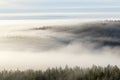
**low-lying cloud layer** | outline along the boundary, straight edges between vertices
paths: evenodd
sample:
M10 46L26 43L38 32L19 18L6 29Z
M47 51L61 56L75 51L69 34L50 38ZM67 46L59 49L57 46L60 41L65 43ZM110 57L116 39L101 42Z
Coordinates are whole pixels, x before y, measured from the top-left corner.
M69 45L73 43L78 43L78 44L82 42L88 42L92 44L94 44L94 43L98 45L98 47L106 47L104 46L113 47L119 47L120 45L120 33L119 35L120 29L120 21L103 21L99 22L96 22L83 24L79 24L70 26L64 26L50 27L34 28L30 30L33 31L31 30L36 31L50 31L52 33L56 33L56 35L50 35L49 38L51 38L62 44Z
M66 25L60 26L50 26L36 27L25 29L18 30L14 30L11 32L6 36L1 36L0 39L0 43L1 59L1 63L8 68L8 65L9 65L10 70L14 63L14 67L25 68L26 64L30 65L29 66L28 68L34 68L39 69L40 66L45 67L51 67L67 65L72 66L80 65L86 67L84 66L89 66L93 64L97 65L101 65L104 66L108 64L120 66L119 62L116 62L120 60L118 55L120 54L119 47L120 49L120 33L119 35L120 29L120 21L99 21L97 22L89 22L84 24L80 24L65 26ZM7 65L7 62L11 63ZM67 58L71 60L66 60ZM26 60L25 62L22 60ZM37 67L34 66L39 66Z
M88 48L84 51L93 50L99 50L107 48L114 50L112 49L118 49L120 46L120 33L119 35L120 29L120 21L101 21L99 22L94 22L82 24L80 22L80 24L65 26L50 26L36 27L30 28L23 30L25 29L19 30L15 30L11 32L6 36L2 36L0 39L0 44L1 42L0 49L1 50L9 50L16 51L16 50L21 51L25 51L32 52L30 51L41 52L47 52L52 50L53 51L65 48L69 46L71 46L74 50L74 46L78 46L81 48ZM82 52L78 50L80 49L75 49L79 52Z

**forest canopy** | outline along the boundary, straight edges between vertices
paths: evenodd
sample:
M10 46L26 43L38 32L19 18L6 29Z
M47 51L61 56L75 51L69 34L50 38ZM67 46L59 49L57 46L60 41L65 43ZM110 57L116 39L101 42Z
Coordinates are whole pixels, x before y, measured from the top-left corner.
M118 66L113 66L109 65L106 67L102 67L93 65L92 68L82 68L78 67L70 68L67 66L64 68L60 68L62 67L56 68L58 67L54 68L48 69L44 71L40 70L34 71L36 70L30 70L22 71L18 70L14 71L7 71L5 70L0 72L0 80L120 80L120 68L116 67Z

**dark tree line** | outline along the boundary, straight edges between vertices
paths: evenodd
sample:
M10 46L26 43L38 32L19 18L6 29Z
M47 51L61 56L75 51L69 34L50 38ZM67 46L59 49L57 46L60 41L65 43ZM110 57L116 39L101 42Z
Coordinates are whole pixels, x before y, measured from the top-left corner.
M40 70L38 71L31 70L23 71L15 70L17 71L7 71L5 70L0 72L0 80L120 80L120 69L116 66L112 66L108 65L107 67L94 66L91 68L79 68L81 67L69 68L67 65L64 69L62 68L56 68L48 69L45 71Z

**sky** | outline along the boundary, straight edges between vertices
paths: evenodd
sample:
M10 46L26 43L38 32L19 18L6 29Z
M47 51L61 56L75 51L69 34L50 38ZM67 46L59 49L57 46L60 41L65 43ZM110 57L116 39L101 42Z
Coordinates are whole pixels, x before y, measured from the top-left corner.
M18 13L16 14L20 13L22 14L25 13L97 13L95 12L104 13L119 13L120 11L120 0L0 0L0 14L3 13L11 14L12 13ZM37 18L40 19L45 18L46 20L46 17L50 17L51 19L51 17L56 18L56 17L61 18L63 17L67 18L68 18L68 16L66 17L66 15L62 16L61 15L55 16L47 16L43 17L36 15L37 17L33 16L26 16L28 17L21 16L20 18L17 16L18 17L14 17L12 18L23 19L33 19L39 17ZM0 17L0 19L13 19L10 17L4 17L6 18ZM114 15L111 16L109 16L114 18L119 17L119 15L115 16L116 15L112 16ZM90 16L92 15L87 15Z

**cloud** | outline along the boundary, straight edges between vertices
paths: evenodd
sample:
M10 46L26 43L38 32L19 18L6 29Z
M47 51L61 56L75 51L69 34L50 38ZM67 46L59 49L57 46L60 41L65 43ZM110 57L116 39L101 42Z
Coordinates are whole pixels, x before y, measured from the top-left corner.
M69 45L73 44L74 42L77 43L90 43L87 45L91 44L95 44L96 48L95 46L95 50L98 46L98 48L107 47L105 46L110 47L120 47L120 36L119 31L120 33L119 21L103 21L103 22L87 23L88 24L78 25L67 26L51 27L35 28L32 30L37 30L37 31L41 30L46 31L48 30L49 32L49 30L53 32L54 33L56 33L56 35L50 35L52 36L48 38L51 38L57 41L57 42L61 42L62 44Z
M1 13L0 16L0 20L21 20L36 19L43 19L41 20L46 19L101 19L99 18L103 19L107 19L114 18L118 19L119 17L120 12L70 12L72 13L68 12L70 13L66 12L59 12L61 13L57 12L56 13L52 12L47 12L41 13L43 12L39 13L33 13L31 9L31 12L27 13L29 12L19 13L21 11L17 10L19 12L15 13Z
M13 32L12 35L9 36L9 33L7 36L9 37L3 38L1 38L1 42L3 45L1 47L4 45L4 46L8 44L9 46L13 45L13 49L15 47L19 49L24 49L28 48L28 52L30 50L37 51L41 51L54 50L56 48L58 49L64 47L75 44L86 45L84 46L90 47L92 45L91 49L92 48L95 49L99 48L98 49L106 47L120 47L120 36L119 32L120 32L119 24L120 26L119 21L103 21L99 22L91 23L81 24L83 25L77 24L79 25L66 26L50 27L52 26L41 27L28 29L26 32L26 30L22 32ZM42 36L40 36L40 34L44 35ZM42 34L47 34L45 35ZM30 47L27 47L28 46Z
M18 68L23 70L24 69L30 69L28 68L37 69L45 69L49 67L53 67L60 66L64 67L66 65L73 67L77 65L77 66L88 67L92 66L93 64L103 66L105 66L109 64L112 65L116 65L120 67L120 62L119 64L120 56L120 49L119 51L120 46L119 42L120 36L119 31L120 33L120 21L108 21L88 22L84 24L80 23L76 24L71 24L73 23L74 23L74 20L70 22L66 22L65 21L66 25L59 25L63 23L58 22L59 26L49 26L51 25L45 26L37 25L38 27L35 26L36 23L33 24L35 25L31 25L32 21L28 23L30 25L24 25L19 22L20 25L17 24L17 26L11 25L15 27L13 29L7 30L7 35L2 35L5 33L1 33L0 40L0 62L2 66L2 69L6 68L7 69L14 69ZM50 21L46 21L50 23L52 23ZM22 27L23 28L19 28L18 26ZM56 21L52 21L55 23L56 23ZM38 23L40 23L39 20ZM70 24L66 24L69 23L71 23ZM17 28L15 29L16 26Z
M120 46L120 36L119 32L120 32L119 24L120 26L119 21L112 22L111 20L110 22L108 21L109 22L105 21L107 22L94 23L82 25L80 26L78 25L75 27L76 26L72 27L64 27L62 28L60 27L52 30L55 30L56 32L60 32L72 34L73 38L73 40L77 41L81 40L86 41L84 40L89 41L95 43L97 43L101 45L101 43L103 47L106 46Z

